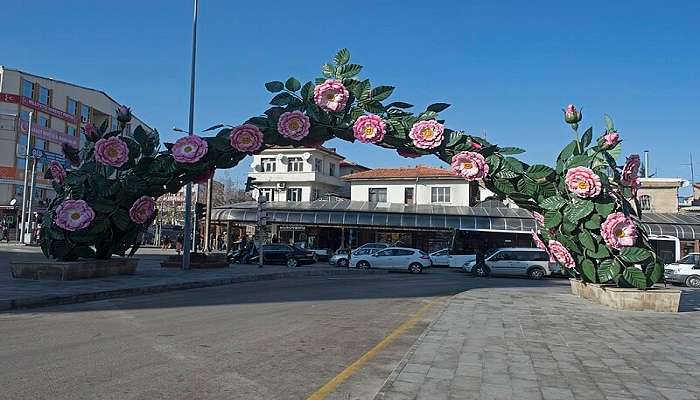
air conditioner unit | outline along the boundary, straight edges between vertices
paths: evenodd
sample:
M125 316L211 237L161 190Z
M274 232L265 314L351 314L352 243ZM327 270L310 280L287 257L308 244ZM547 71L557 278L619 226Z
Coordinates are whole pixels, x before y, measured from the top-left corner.
M286 187L286 183L284 182L280 182L278 183L277 184L277 189L285 189Z
M80 118L82 123L87 123L88 121L88 120L87 116L81 116Z

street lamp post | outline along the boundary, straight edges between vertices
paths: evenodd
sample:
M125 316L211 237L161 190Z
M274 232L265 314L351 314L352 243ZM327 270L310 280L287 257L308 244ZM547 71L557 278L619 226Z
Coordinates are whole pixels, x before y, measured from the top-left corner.
M32 171L31 182L29 192L28 204L28 208L27 225L31 225L32 213L32 206L35 183L36 166L37 162L36 157L32 157ZM30 234L29 245L32 241L31 229L27 229Z
M28 129L25 156L25 160L24 177L22 197L22 210L20 232L20 243L25 243L25 223L27 200L29 165L30 150L32 127L33 111L30 111L29 114Z
M189 135L192 135L194 130L194 107L195 85L196 53L196 39L197 29L198 7L198 0L194 0L193 30L192 41L191 79L190 86L189 125ZM190 238L191 232L191 197L192 183L186 184L185 201L184 239L183 248L182 269L186 270L190 269L190 246L191 242Z

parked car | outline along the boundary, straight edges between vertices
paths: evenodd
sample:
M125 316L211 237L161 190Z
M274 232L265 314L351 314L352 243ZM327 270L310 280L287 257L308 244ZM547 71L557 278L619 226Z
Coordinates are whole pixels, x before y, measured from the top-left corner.
M332 265L336 265L340 267L347 267L350 265L350 261L352 257L372 254L376 252L381 249L369 247L364 248L359 248L350 252L346 250L340 250L328 261Z
M432 262L433 266L449 266L449 250L446 248L434 252L429 255Z
M309 248L306 242L297 242L293 245L301 249L311 251L315 253L317 257L317 260L322 261L329 261L331 254L331 250L329 249Z
M388 244L384 243L366 243L353 250L353 251L361 249L369 248L377 250L382 249L384 249L390 247Z
M677 262L665 265L664 277L666 281L673 284L680 285L684 284L689 287L700 288L700 253L690 253Z
M431 267L432 263L428 254L418 249L395 247L392 247L383 249L371 254L358 254L354 251L351 256L351 266L363 269L375 268L382 269L390 269L407 270L413 273L419 273Z
M317 260L316 256L313 251L301 249L295 246L283 244L270 244L263 246L263 261L270 264L274 263L285 264L289 267L296 267L305 264L314 264ZM257 254L248 261L252 263L256 263L258 259Z
M476 260L465 263L464 268L465 272L472 273L477 276L497 275L518 276L526 276L532 279L538 280L551 275L551 271L556 263L550 263L549 255L544 251L537 248L502 248L494 250L485 256L485 266L476 266Z

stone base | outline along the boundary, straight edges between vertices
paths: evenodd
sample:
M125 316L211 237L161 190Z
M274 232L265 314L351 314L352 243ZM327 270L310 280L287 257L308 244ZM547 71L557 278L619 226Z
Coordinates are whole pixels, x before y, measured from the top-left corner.
M190 268L195 269L224 268L226 268L230 266L225 254L213 254L191 253L190 258ZM162 268L181 268L182 264L182 256L174 255L176 256L170 256L160 264Z
M11 262L11 274L14 279L57 280L70 280L85 279L128 274L134 274L138 263L138 259L130 258L114 258L107 260L87 260L68 262L49 261Z
M666 289L652 288L645 290L641 290L634 288L619 288L612 285L606 285L587 283L574 279L570 279L571 289L573 294L599 304L619 310L642 311L673 312L678 312L680 301L681 291L676 289Z

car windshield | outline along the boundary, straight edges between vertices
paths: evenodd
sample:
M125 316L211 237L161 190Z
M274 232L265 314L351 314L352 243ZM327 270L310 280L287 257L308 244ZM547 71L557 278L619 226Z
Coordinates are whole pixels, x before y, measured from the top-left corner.
M690 254L680 260L679 263L684 264L695 264L698 260L699 256L695 254Z

